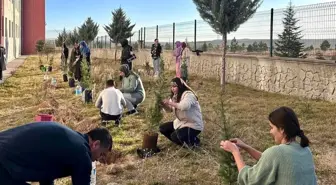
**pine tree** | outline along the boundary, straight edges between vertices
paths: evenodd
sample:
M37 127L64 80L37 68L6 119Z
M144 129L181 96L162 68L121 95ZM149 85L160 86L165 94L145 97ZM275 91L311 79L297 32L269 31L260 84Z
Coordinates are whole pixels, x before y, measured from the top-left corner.
M231 40L231 43L230 48L231 52L235 52L234 53L238 50L238 42L235 37Z
M320 48L321 50L325 51L329 49L331 45L330 44L328 40L325 40L321 43Z
M300 56L300 52L302 52L304 47L304 44L300 41L303 36L301 36L301 34L300 27L295 24L297 24L299 20L295 17L295 12L294 7L290 1L288 8L284 11L285 18L283 20L284 29L282 33L278 35L279 39L275 43L276 46L275 55L282 57L287 57L296 58Z
M117 10L112 11L112 23L109 24L104 26L105 31L106 31L109 36L111 40L115 45L115 59L116 61L117 51L117 47L118 43L119 43L125 39L127 39L133 36L134 34L132 31L135 25L136 24L131 24L131 20L126 17L126 14L122 8L115 9Z
M79 34L77 30L77 29L76 27L73 31L68 33L69 42L70 44L74 44L75 42L79 42L80 38Z
M79 27L78 28L78 32L80 39L86 41L88 43L89 43L94 40L97 36L99 31L99 25L92 20L91 17L88 17L86 21Z
M237 31L241 24L245 23L249 19L251 18L261 4L263 0L241 0L237 1L227 0L207 0L209 1L201 0L193 0L194 3L203 20L205 20L213 29L217 33L223 35L223 43L224 47L222 61L222 69L221 82L222 88L224 88L225 82L225 68L226 62L225 58L227 50L227 36L230 32Z
M146 113L147 121L147 131L150 135L151 134L157 133L158 128L160 123L163 118L163 114L161 111L163 107L162 108L162 103L165 92L167 88L167 79L164 71L165 69L165 63L162 57L161 56L160 63L160 71L158 80L155 81L155 90L154 95L155 93L155 99L150 107Z
M235 161L231 153L229 152L224 151L223 149L219 149L220 157L220 164L219 175L223 178L221 179L224 184L232 185L236 184L238 173L237 166L235 165ZM227 108L229 103L230 102L226 101L225 102L224 91L222 91L219 103L219 109L215 109L218 110L218 115L220 115L220 121L222 128L221 127L222 135L222 140L228 140L232 138L233 138L234 132L233 128L231 125L229 120L226 115L227 113Z

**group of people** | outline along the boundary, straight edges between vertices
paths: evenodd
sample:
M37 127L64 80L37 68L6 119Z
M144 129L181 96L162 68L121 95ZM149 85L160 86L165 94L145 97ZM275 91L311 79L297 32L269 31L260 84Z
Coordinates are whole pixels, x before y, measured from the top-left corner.
M185 81L189 80L188 79L187 69L190 65L190 50L187 46L186 42L182 42L178 41L175 44L175 50L173 51L173 55L175 58L175 65L176 77L182 78ZM151 47L150 53L152 58L153 64L154 73L154 77L158 76L160 73L160 64L162 49L162 47L157 38L156 40L155 38L154 42Z
M37 181L44 185L51 185L55 179L71 175L73 185L90 185L90 174L92 167L91 162L97 160L104 162L106 156L113 146L112 136L106 128L96 128L84 134L74 131L60 123L48 122L37 122L28 124L0 132L0 184L24 185L28 181ZM238 183L243 185L258 184L294 184L317 185L317 180L312 153L309 147L309 140L300 127L298 119L294 111L287 107L280 107L270 113L268 117L271 135L277 145L269 148L263 152L261 152L246 144L241 139L235 138L221 142L220 146L223 150L232 153L239 173L238 178ZM205 129L199 100L196 94L179 75L171 79L170 88L171 96L162 101L163 108L174 113L176 120L161 124L159 128L161 134L171 141L181 146L196 147L200 146L199 134ZM129 66L129 59L126 64L122 56L120 71L120 75L122 79L122 84L120 88L116 88L114 80L107 80L105 89L99 94L96 105L100 109L100 113L103 120L114 120L118 126L122 115L122 108L127 107L129 115L137 112L136 108L145 98L145 91L140 76L131 70ZM241 149L245 151L258 161L254 166L246 165L241 155Z
M82 60L84 56L85 58L88 66L90 69L91 63L91 53L90 49L85 41L78 42L76 41L71 52L69 63L68 64L69 54L69 49L66 44L67 43L63 43L61 55L61 66L64 74L66 74L69 72L74 76L75 80L80 81L81 81L82 77Z

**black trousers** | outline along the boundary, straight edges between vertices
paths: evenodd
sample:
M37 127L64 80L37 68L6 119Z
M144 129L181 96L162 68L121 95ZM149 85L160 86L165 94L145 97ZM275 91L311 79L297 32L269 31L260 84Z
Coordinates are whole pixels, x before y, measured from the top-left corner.
M199 138L197 137L200 133L201 131L193 129L189 127L185 127L181 128L175 130L173 126L173 122L169 122L162 124L160 127L160 133L176 144L181 145L186 144L189 146L194 146L199 144L200 142Z
M121 116L122 118L121 114L119 115L112 115L106 114L100 111L100 113L102 121L115 121L115 124L119 124L121 120Z

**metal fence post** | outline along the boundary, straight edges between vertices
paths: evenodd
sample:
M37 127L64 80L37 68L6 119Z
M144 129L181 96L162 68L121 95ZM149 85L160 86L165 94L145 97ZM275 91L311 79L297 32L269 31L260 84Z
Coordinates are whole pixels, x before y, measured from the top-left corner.
M142 50L143 46L143 39L142 41L143 35L142 36L143 32L143 28L141 28L140 31L141 32L140 37L140 47Z
M144 48L146 48L146 41L145 43L146 35L146 28L144 26L144 32L143 30L144 37L143 38L144 42L143 40L144 44Z
M104 42L105 46L105 50L107 47L107 36L105 34L105 44Z
M198 49L197 48L197 43L196 45L197 39L196 40L197 28L197 21L195 18L194 25L194 50Z
M270 22L270 52L269 50L270 54L270 57L273 57L273 21L274 11L272 7L271 11Z
M174 51L175 47L175 23L173 23L173 41L172 45L173 43L173 47L172 47Z
M156 27L156 39L158 39L158 24Z

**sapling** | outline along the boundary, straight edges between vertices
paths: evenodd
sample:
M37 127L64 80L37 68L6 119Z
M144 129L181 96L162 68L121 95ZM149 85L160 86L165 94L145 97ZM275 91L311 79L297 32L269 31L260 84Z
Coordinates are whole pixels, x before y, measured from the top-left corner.
M219 149L220 157L220 165L219 174L222 178L221 179L224 184L232 185L237 184L238 169L237 168L235 164L234 158L230 152L227 152L222 149ZM232 138L233 138L234 132L233 128L228 118L227 117L227 113L228 101L225 101L224 92L224 90L222 90L217 111L220 116L221 131L222 135L222 140L228 140Z

